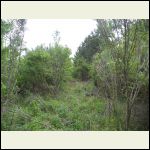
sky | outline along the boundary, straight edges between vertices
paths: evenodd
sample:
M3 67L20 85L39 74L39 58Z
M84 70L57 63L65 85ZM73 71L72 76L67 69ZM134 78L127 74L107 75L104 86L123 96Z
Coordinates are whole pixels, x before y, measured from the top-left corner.
M25 33L24 38L25 46L30 49L34 48L38 45L43 44L46 46L53 43L54 41L52 36L56 30L60 32L60 44L64 46L66 46L70 48L72 53L71 56L73 57L77 50L77 49L79 46L90 33L96 29L96 21L91 19L28 19L27 21Z

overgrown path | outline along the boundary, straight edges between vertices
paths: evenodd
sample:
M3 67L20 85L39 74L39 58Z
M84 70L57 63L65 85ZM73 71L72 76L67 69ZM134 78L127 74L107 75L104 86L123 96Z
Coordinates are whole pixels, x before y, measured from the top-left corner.
M90 94L93 88L93 84L89 81L87 82L83 82L75 80L70 80L66 85L63 92L60 93L57 97L53 97L47 94L46 96L41 96L38 94L30 94L26 97L20 98L15 102L13 106L8 106L7 113L3 113L2 117L4 121L2 123L2 130L17 130L44 131L42 130L48 131L52 130L56 131L62 131L60 130L67 131L99 131L108 130L106 131L115 130L122 130L121 124L118 124L114 115L110 118L105 114L106 110L106 101ZM121 104L118 111L121 113L123 109L123 105ZM137 118L142 115L137 114L138 109L136 111ZM123 122L119 122L123 124ZM142 118L144 117L139 117Z
M6 125L4 124L2 125L8 130L73 130L71 131L80 130L82 131L87 130L105 130L106 119L103 114L105 107L105 102L93 96L87 96L87 91L90 91L93 85L87 82L81 82L73 80L68 83L63 92L58 95L57 97L53 98L49 95L43 97L39 95L31 94L27 97L18 101L22 101L22 103L18 103L13 107L9 114L7 112L7 116L3 116L6 121L10 123ZM11 122L6 119L13 118Z

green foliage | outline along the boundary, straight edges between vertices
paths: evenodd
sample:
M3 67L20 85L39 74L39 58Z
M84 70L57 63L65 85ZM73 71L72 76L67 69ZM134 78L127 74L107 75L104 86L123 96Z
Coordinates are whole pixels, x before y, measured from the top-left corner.
M23 47L23 40L26 20L22 19L18 20L14 19L5 21L1 19L1 79L2 125L1 130L14 130L18 131L29 130L33 131L44 130L46 131L51 130L80 131L119 130L149 130L148 120L149 92L148 88L149 84L149 51L149 21L142 19L138 20L118 19L109 20L97 19L97 29L88 36L84 40L79 47L73 61L69 58L71 53L70 49L59 44L60 39L58 30L53 34L54 42L53 46L46 47L42 45L38 46L31 51L29 49L25 56L20 55L25 50ZM73 79L72 77L78 78Z
M72 70L72 65L71 58L69 57L71 53L70 49L66 47L62 47L61 45L54 45L56 46L49 49L50 58L50 62L49 66L51 67L51 75L53 79L52 80L52 84L54 84L58 87L57 88L61 87L61 83L62 85L65 80L65 82L71 78Z
M38 47L33 51L29 51L25 57L21 60L21 64L18 77L18 86L22 89L27 89L32 92L50 92L53 94L58 93L59 91L62 87L64 82L65 82L69 79L71 75L72 67L71 59L69 58L70 54L70 50L68 48L56 45L57 46L47 49L43 47Z
M2 93L2 100L6 101L7 100L13 99L15 97L17 90L16 81L18 70L20 57L21 55L23 42L24 28L26 21L25 19L15 19L11 20L1 20L1 33L2 31L1 38L1 43L2 41L1 48L1 73L2 81L1 79L2 89L1 87Z
M114 111L117 111L116 107L118 100L123 99L126 103L127 107L126 112L126 129L128 129L131 115L132 108L139 97L138 97L141 92L141 86L148 84L148 55L149 57L148 48L148 35L149 31L147 29L148 23L147 25L147 20L133 20L122 19L118 20L98 20L98 32L105 37L105 47L101 53L96 55L94 59L92 67L93 77L96 87L100 88L101 94L107 98L113 100L109 102L109 106L111 102L112 103Z
M2 97L1 98L5 97L7 92L7 90L6 85L1 82L1 95Z
M74 72L73 73L74 77L79 79L83 81L85 81L89 79L89 76L90 66L87 62L83 57L80 57L77 59L76 60L74 63Z
M49 67L48 66L49 56L48 52L42 50L38 50L37 48L37 50L29 52L27 54L21 61L19 73L18 78L18 85L20 88L27 89L33 91L35 91L41 88L42 89L44 89L45 85L43 85L44 80L48 77L49 70L45 68ZM39 82L40 81L42 82Z
M116 78L116 63L113 59L111 53L111 51L106 49L100 53L98 53L94 56L92 66L90 72L95 85L99 90L99 95L106 98L106 99L110 98L114 99L116 90L114 86L115 86Z
M83 80L88 80L90 77L89 70L90 72L90 64L92 60L93 55L100 51L100 42L99 33L98 35L96 31L94 32L93 32L88 36L85 38L84 42L82 42L78 49L74 58L74 74L73 72L74 77L75 77L79 79L85 81Z
M2 115L2 130L6 130L35 131L44 131L42 130L49 131L49 130L56 131L110 131L123 130L124 122L123 118L124 114L125 103L118 103L117 109L117 113L112 114L110 118L106 112L107 108L106 107L107 103L105 99L95 98L97 97L91 96L87 97L84 93L85 87L91 89L92 82L86 84L83 82L69 82L66 91L63 91L58 99L54 99L49 96L45 97L39 95L31 94L26 97L24 97L22 102L22 97L18 98L18 102L14 102L14 108L10 104L7 109ZM133 125L137 127L139 130L143 128L140 123L136 125L133 121ZM80 93L78 92L78 88L80 89Z
M78 59L78 57L83 57L87 62L91 62L92 58L93 55L99 51L100 51L100 42L99 33L98 35L96 31L94 32L93 32L88 36L85 38L84 42L82 42L77 51L75 57L75 59Z
M4 42L4 38L6 38L6 35L12 30L13 26L13 25L10 21L6 21L2 19L1 20L1 42Z

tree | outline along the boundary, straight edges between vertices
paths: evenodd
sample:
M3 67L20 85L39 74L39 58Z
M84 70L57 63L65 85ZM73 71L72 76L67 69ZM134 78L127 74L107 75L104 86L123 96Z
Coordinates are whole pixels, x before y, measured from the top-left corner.
M16 91L16 75L18 70L19 60L22 51L23 39L24 31L24 27L26 23L26 20L22 19L15 19L13 20L6 20L8 21L1 20L1 24L2 30L1 28L2 33L1 38L2 43L6 43L5 46L1 45L2 49L1 53L3 54L1 55L5 55L5 61L3 58L2 64L4 71L4 73L0 75L4 77L2 81L3 87L5 87L6 91L5 94L5 98L9 101L13 96Z
M113 109L114 111L118 100L122 97L126 102L126 108L125 129L127 130L129 129L131 114L134 105L137 99L137 97L144 80L146 84L148 81L148 55L149 57L148 50L148 26L147 20L132 20L122 19L124 20L118 19L120 20L97 20L98 24L98 32L103 36L103 40L105 43L105 47L104 51L108 51L109 55L105 52L103 52L107 54L104 57L102 52L100 59L98 58L97 62L101 62L95 66L95 70L99 77L105 77L103 81L104 85L111 88L111 97L113 104ZM114 67L107 68L111 63ZM110 81L114 81L112 85ZM105 73L107 70L107 76ZM116 78L112 78L113 75ZM106 56L110 56L109 58ZM97 71L100 70L100 72Z
M74 77L75 77L82 80L83 81L87 81L89 79L90 75L89 76L90 66L89 64L84 57L81 56L77 58L76 59L74 62Z
M90 77L90 64L92 60L93 55L100 51L100 40L99 36L95 30L94 32L90 32L92 33L85 38L85 39L78 48L78 49L74 58L74 76L82 80L88 80Z
M53 90L54 91L57 93L62 87L64 82L66 82L70 77L72 73L72 64L70 56L71 52L71 51L68 47L64 47L60 45L55 44L55 46L50 48L49 47L50 60L49 64L51 68L51 76L52 74L51 81L52 85L54 85Z
M81 56L85 59L86 59L87 62L91 62L92 58L93 55L99 51L100 51L100 39L99 34L97 34L96 30L95 32L91 32L91 34L87 36L83 42L82 42L77 51L75 57L75 59Z

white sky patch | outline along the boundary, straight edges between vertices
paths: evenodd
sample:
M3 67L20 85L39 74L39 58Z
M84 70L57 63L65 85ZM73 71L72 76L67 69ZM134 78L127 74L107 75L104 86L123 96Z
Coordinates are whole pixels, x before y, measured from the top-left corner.
M71 50L72 51L72 55L70 56L74 56L74 55L77 50L77 49L79 46L89 34L96 29L96 21L91 19L28 19L27 21L25 35L24 37L25 45L28 49L34 48L38 45L43 44L46 46L53 43L53 34L57 29L60 33L60 38L61 36L60 43L61 44L65 46L66 44Z

